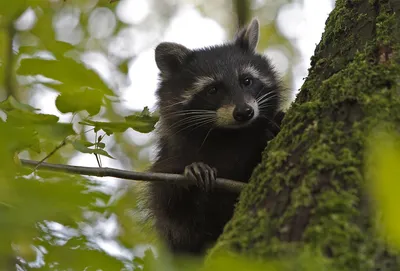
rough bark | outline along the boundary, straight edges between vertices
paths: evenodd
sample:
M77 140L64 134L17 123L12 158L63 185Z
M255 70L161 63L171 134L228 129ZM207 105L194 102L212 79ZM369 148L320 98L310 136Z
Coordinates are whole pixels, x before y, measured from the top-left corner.
M258 259L274 259L289 255L297 255L306 248L311 248L332 259L333 265L341 270L400 270L398 255L393 254L379 237L375 224L371 199L366 192L367 176L365 172L365 161L369 135L379 127L394 131L400 124L400 100L399 96L400 78L400 1L391 0L338 0L326 23L325 31L312 59L308 77L295 101L284 119L281 132L267 147L262 162L255 170L249 185L243 190L233 218L225 228L224 232L210 253L209 258L221 251L230 251Z

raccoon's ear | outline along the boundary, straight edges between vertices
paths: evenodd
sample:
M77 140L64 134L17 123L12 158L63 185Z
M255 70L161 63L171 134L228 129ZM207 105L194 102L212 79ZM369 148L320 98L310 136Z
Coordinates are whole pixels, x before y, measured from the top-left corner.
M259 37L259 23L258 19L254 18L247 27L244 28L240 30L239 31L236 36L234 40L234 44L247 51L255 52L258 43Z
M158 68L163 74L167 75L177 70L183 62L185 58L191 51L183 45L171 42L162 42L156 47L155 52L155 60Z

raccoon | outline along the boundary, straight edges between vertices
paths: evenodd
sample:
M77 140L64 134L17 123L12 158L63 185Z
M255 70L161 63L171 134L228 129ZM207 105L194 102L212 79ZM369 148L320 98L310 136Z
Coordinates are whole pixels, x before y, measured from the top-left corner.
M173 254L202 255L217 239L232 216L238 194L215 186L215 179L219 177L244 182L248 181L254 168L261 160L261 155L267 144L279 131L279 126L284 115L282 108L284 92L277 74L267 58L255 52L259 37L259 21L254 19L244 28L239 30L232 41L224 44L193 50L179 44L170 42L162 42L155 48L155 60L159 70L160 81L156 93L160 115L157 146L158 150L156 160L149 171L153 172L183 174L195 185L181 186L165 182L150 183L148 197L150 210L156 231Z

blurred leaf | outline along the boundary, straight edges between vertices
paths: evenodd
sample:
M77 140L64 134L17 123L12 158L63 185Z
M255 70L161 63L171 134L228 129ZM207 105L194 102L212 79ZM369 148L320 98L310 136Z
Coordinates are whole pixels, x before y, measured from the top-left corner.
M11 96L8 99L0 103L0 109L4 111L7 115L7 122L19 126L23 125L42 124L55 124L59 119L56 115L46 114L35 113L32 111L36 111L39 109L36 109L27 104L21 103L17 101Z
M240 271L244 270L259 271L280 271L274 263L264 263L250 260L240 256L236 254L236 257L225 255L219 255L213 257L211 261L209 261L203 270L205 271L218 270Z
M119 65L119 70L124 74L128 74L129 70L129 61L127 60L123 62Z
M22 111L31 112L39 110L39 109L34 108L31 106L30 105L18 102L13 96L9 96L7 99L1 102L0 103L0 109L1 109L5 111L12 111L10 110L16 109Z
M4 76L5 72L5 62L7 54L7 52L8 44L7 46L8 41L8 37L7 33L4 29L0 28L0 88L4 87L5 80ZM0 19L1 21L1 16Z
M13 186L14 193L6 197L3 196L2 201L14 207L2 213L2 222L10 225L10 230L18 232L18 228L33 227L34 223L45 220L62 220L64 216L77 218L81 216L81 207L89 204L93 199L88 193L83 193L83 187L76 182L77 176L64 175L64 177L54 181L47 180L44 182L37 180L21 178L15 179Z
M62 140L71 135L76 135L76 133L73 128L73 124L71 123L63 123L57 122L59 123L48 124L50 125L41 124L35 125L35 129L37 130L39 135L44 138L58 140Z
M37 132L33 128L29 127L18 127L11 123L5 123L2 121L0 121L0 130L8 132L6 133L1 133L3 137L0 137L0 140L5 140L2 142L6 142L6 144L3 148L8 149L2 154L10 153L11 156L14 151L20 151L29 148L37 152L41 151L40 150L39 145L40 145L39 140L37 136Z
M14 111L7 112L7 122L19 125L28 124L56 124L59 119L57 116L49 114L37 114L28 112L24 112L17 110L12 110Z
M38 19L32 30L30 32L36 36L40 39L41 43L39 47L45 49L49 51L57 58L62 58L66 52L76 49L73 45L67 42L63 41L57 40L53 27L53 22L54 10L49 6L43 7L38 11L37 9L35 13ZM42 1L38 0L36 1Z
M85 153L96 154L101 155L114 159L112 156L108 154L105 150L101 149L92 149L87 147L87 145L86 141L76 140L74 141L71 142L71 143L75 149L83 153Z
M0 1L0 21L1 21L3 25L7 24L11 21L18 19L19 16L28 8L43 7L49 4L49 0L14 0L12 1Z
M156 261L153 251L151 249L147 249L144 254L145 254L143 258L142 257L143 263L143 271L150 271L155 269L155 259Z
M11 21L16 19L27 7L26 2L25 0L14 0L12 1L0 1L0 18L2 22L3 26L7 24Z
M23 45L18 48L18 53L21 54L33 54L37 52L38 51L38 47L36 46L31 46L27 45L25 46Z
M90 88L98 90L107 95L113 95L113 93L102 80L97 73L90 69L86 68L86 65L69 58L63 58L56 60L50 60L35 58L30 58L26 59L22 59L20 65L17 71L20 75L42 75L61 82L67 85L65 88L57 88L57 85L53 85L56 89L67 90L71 87L80 86L79 88Z
M82 270L93 271L102 270L106 271L123 270L124 264L120 260L109 255L99 250L91 249L86 247L84 240L79 240L78 245L74 244L75 245L69 244L72 240L70 240L66 245L62 246L53 246L48 248L49 252L45 255L45 259L48 263L53 265L59 270Z
M110 135L117 132L123 132L130 128L139 132L144 133L148 133L154 130L156 124L159 119L157 115L151 115L148 108L146 106L142 112L138 112L132 115L125 117L125 122L102 122L89 120L85 120L79 123L86 125L95 127L95 131L103 130L107 135Z
M105 143L99 142L98 141L95 145L99 148L103 148L101 149L105 148Z
M71 112L73 113L85 110L91 115L95 115L99 113L100 110L103 103L103 96L101 92L96 90L90 89L85 89L83 90L72 90L69 92L65 92L60 95L56 98L56 106L60 112L65 113Z
M379 211L382 215L382 220L384 233L388 236L388 241L393 245L400 249L400 218L398 208L400 202L399 198L400 190L400 184L399 180L400 172L400 149L399 138L386 134L375 138L368 154L371 158L373 160L374 170L370 190L376 201Z
M51 45L49 49L53 52L56 52L60 54L63 54L71 50L73 50L76 48L71 44L63 41L55 40L54 41Z

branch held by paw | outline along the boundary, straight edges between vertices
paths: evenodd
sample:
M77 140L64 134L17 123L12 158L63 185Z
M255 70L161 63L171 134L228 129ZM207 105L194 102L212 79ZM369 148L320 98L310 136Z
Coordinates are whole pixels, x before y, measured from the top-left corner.
M103 167L102 168L96 167L88 167L54 164L29 160L21 159L21 164L28 167L68 173L84 175L88 176L105 177L105 176L119 178L128 180L143 181L168 182L180 184L186 184L190 181L185 176L177 174L158 173L146 172L136 172ZM240 192L245 185L244 183L227 179L217 178L216 181L216 185L221 188L231 191Z

